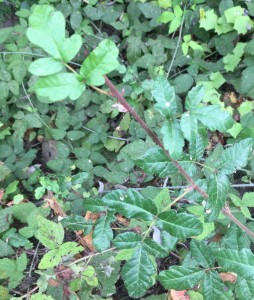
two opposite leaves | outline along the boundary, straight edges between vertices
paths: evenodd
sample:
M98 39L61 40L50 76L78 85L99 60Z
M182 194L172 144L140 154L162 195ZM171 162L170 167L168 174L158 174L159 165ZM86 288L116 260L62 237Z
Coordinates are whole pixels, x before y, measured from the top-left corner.
M62 100L68 97L72 100L76 100L84 92L85 88L84 82L89 85L101 85L105 83L104 75L114 70L118 65L117 56L118 58L118 49L112 41L108 40L103 40L96 49L92 51L88 57L84 61L80 69L80 75L75 72L71 73L65 72L66 63L71 61L78 53L82 45L81 35L75 34L68 38L65 37L65 20L63 14L58 11L55 12L53 7L46 5L36 5L29 19L29 27L27 31L28 38L31 42L44 50L51 57L41 58L33 62L29 67L29 71L36 76L44 76L36 81L31 90L36 92L41 102L53 102Z

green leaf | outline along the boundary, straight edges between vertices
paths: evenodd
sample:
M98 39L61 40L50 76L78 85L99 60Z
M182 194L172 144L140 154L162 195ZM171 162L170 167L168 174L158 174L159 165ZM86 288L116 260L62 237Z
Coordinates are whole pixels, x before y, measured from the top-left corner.
M204 299L207 300L219 300L217 299L224 300L229 300L233 299L232 296L233 296L231 291L226 291L226 288L217 272L213 271L209 271L205 276L203 283L203 291Z
M175 91L177 94L181 93L185 93L192 87L194 80L192 76L188 74L182 74L178 76L177 76L173 84Z
M177 266L171 266L169 270L162 271L157 277L158 279L164 287L164 288L168 289L172 289L181 290L192 288L205 276L205 272L201 269L193 267Z
M31 91L35 91L38 97L42 97L44 98L39 100L46 103L54 102L58 101L63 100L68 97L72 100L77 100L85 90L85 84L79 81L74 74L66 73L60 73L38 79L34 85L32 86Z
M13 30L13 28L12 27L9 27L5 28L1 28L0 31L0 44L3 44L8 38L11 34Z
M204 12L204 16L201 17L200 22L200 27L205 29L207 31L215 28L215 26L217 23L218 17L214 11L213 9L206 12Z
M151 148L142 156L134 162L148 174L157 175L162 178L167 176L171 173L172 169L172 164L170 160L169 159L160 148Z
M157 103L154 106L162 115L166 117L171 116L176 114L177 107L176 102L176 98L175 94L174 87L171 86L166 78L162 76L158 76L154 82L154 85L152 90L152 94L155 99Z
M235 290L237 298L237 299L241 300L252 299L254 298L254 291L253 280L247 280L243 278L239 277L237 279Z
M108 194L102 198L104 204L113 209L128 218L141 218L147 221L151 221L157 213L157 209L154 203L150 199L146 199L138 192L133 190L129 190L125 192L119 190Z
M118 57L118 49L114 43L110 40L103 40L89 55L83 62L80 70L80 74L85 80L87 85L93 85L97 86L105 83L104 75L105 75L116 69L119 64L117 59Z
M198 132L198 123L196 118L192 117L189 113L190 112L185 112L181 117L180 123L181 129L186 140L187 139L189 141L193 140L193 138L195 138Z
M249 207L254 207L254 192L248 192L244 194L242 200L241 205L243 205Z
M113 231L110 227L111 223L115 221L114 213L109 211L108 211L105 216L102 216L96 221L95 226L93 233L93 244L98 251L101 252L110 247L110 242L113 238Z
M107 207L105 203L100 199L99 198L97 199L85 199L84 204L85 209L90 211L93 212L100 212L105 211Z
M59 72L63 69L63 65L61 62L49 57L50 58L42 58L38 59L31 63L31 64L28 69L29 72L36 76L45 76L54 74Z
M191 111L195 110L199 105L203 99L205 92L204 86L203 85L199 85L195 87L191 89L192 90L188 92L185 102L185 106L186 110Z
M159 213L157 224L164 230L168 232L173 236L179 238L184 238L200 234L201 233L203 229L199 219L192 215L185 213L181 213L177 214L175 210L169 210L171 211L164 212L160 214Z
M194 258L199 264L201 266L205 268L208 268L214 264L215 258L212 252L209 247L206 243L202 241L198 241L194 239L191 241L190 248L191 254Z
M250 249L243 249L239 251L230 249L224 249L222 250L217 250L216 253L216 258L219 263L220 266L227 271L233 272L237 274L247 280L253 280L254 278L254 255Z
M151 287L154 282L152 276L156 273L156 269L147 252L140 246L134 253L131 259L126 262L122 270L121 274L130 297L137 298L141 297L146 294L147 289Z
M165 23L163 24L171 22L174 18L175 17L173 12L167 11L164 12L158 17L156 21L158 22Z
M36 237L43 245L49 249L54 249L60 247L63 241L64 237L64 230L61 223L58 224L54 222L47 220L39 215L37 216L36 216L38 224L38 230L36 233Z
M33 300L55 300L50 296L48 296L41 293L35 293L37 294L33 294L30 299Z
M220 105L208 105L208 106L196 108L192 113L193 117L194 116L209 129L213 131L218 130L222 132L224 132L231 128L233 126L234 122L232 118L228 112L226 111L222 111Z
M34 44L40 47L45 51L56 59L59 59L67 62L73 59L79 51L82 44L82 40L80 35L74 34L69 38L65 38L65 19L63 15L60 11L54 12L54 7L47 5L35 5L33 11L29 18L29 27L27 31L27 35L30 41Z
M73 216L69 216L65 217L61 220L62 225L66 228L70 230L82 230L84 231L84 235L86 235L91 231L93 226L91 221L89 221L85 220L83 216L77 215Z
M239 16L245 15L244 14L244 8L243 8L240 6L235 6L233 7L228 9L224 11L224 14L228 23L235 23L235 19Z
M9 228L11 223L12 223L12 207L10 207L0 210L0 233L4 232L5 231Z
M161 132L163 136L163 143L165 147L169 152L171 156L175 159L179 159L181 156L183 152L184 140L182 133L180 129L180 125L178 121L179 120L167 120L169 121L165 121L165 122L161 129Z
M140 235L133 232L126 232L121 234L120 234L113 240L113 244L116 248L121 249L131 249L136 247L140 244L141 240L141 236Z
M253 139L245 139L224 150L221 156L215 165L216 169L221 173L227 175L229 175L233 173L237 170L243 167L247 164L249 153L250 155L251 148L253 143Z
M227 176L220 173L209 179L208 186L208 196L209 196L206 207L209 213L208 218L209 221L214 221L218 216L225 203L227 197L227 193L230 187L230 183Z
M0 257L3 257L15 254L15 253L12 247L7 243L0 239L0 247L1 251L0 253Z
M4 180L11 172L11 171L4 163L0 161L0 181Z
M148 238L144 240L143 245L144 250L146 250L148 254L149 254L156 257L163 258L167 256L168 256L169 252L170 251L166 251L168 250L153 240L149 238Z

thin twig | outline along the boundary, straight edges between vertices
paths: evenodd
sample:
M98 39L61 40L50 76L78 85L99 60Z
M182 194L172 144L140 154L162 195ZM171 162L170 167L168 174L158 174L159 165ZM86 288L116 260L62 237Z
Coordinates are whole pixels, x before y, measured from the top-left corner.
M31 277L32 271L34 267L34 262L37 255L40 243L39 241L37 244L37 246L34 253L31 263L28 275L30 276L28 277Z
M39 289L39 286L37 286L34 288L26 294L20 297L19 299L23 299L28 297L29 296L34 292Z

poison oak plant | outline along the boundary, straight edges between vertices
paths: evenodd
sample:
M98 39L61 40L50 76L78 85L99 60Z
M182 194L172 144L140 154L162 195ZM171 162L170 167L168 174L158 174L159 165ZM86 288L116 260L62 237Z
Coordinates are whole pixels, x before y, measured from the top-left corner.
M102 196L88 197L79 195L84 201L84 209L98 215L94 223L78 215L64 217L59 224L46 219L49 211L43 211L28 203L1 211L6 223L1 225L3 233L12 222L12 216L29 226L21 228L19 235L26 238L23 246L27 244L29 238L34 237L49 250L42 258L38 266L41 277L37 283L42 293L47 289L49 276L60 279L61 269L54 273L53 268L57 267L69 257L73 261L65 264L68 276L64 278L73 293L80 291L92 297L91 291L95 287L102 290L102 297L107 297L115 292L114 285L120 275L131 298L140 298L158 281L167 289L184 290L195 289L200 298L205 300L222 299L252 299L254 295L252 284L254 277L254 256L249 247L254 237L252 220L248 207L252 207L253 193L244 195L242 200L234 194L230 181L233 174L247 164L253 150L253 138L244 138L226 148L218 146L208 155L206 151L208 143L208 136L211 132L218 131L226 134L236 124L229 113L219 104L209 104L203 101L205 94L205 87L201 84L189 90L183 106L173 87L165 76L158 76L153 81L150 96L155 102L154 107L161 115L161 129L158 137L148 126L117 89L106 75L119 68L118 48L111 40L105 39L86 57L80 66L74 65L71 60L79 53L82 46L82 35L76 34L66 38L64 15L49 5L35 5L30 15L27 36L30 42L44 51L49 56L34 60L29 67L29 71L32 75L30 93L34 92L41 103L52 103L66 99L77 100L88 87L110 97L114 97L137 121L153 141L153 147L135 161L136 165L149 174L161 177L181 176L188 186L175 197L171 197L166 189L159 191L155 188L145 190L140 192L134 189L112 191ZM0 260L0 268L3 272L0 279L9 279L9 288L15 288L21 281L23 272L27 264L27 258L24 254L16 260L4 259ZM64 242L64 228L71 230L83 230L85 235L91 234L93 245L98 253L74 261L73 256L83 250L76 242ZM175 249L178 242L184 242L188 239L189 250L182 257L181 265L172 266L164 270L160 263ZM168 31L172 32L181 26L182 9L176 3L173 12L159 16L159 21L166 23L171 22ZM217 224L228 227L228 233L216 244L212 239L212 233L217 230ZM115 234L113 228L120 214L131 221L121 228L122 233ZM41 176L41 187L36 189L36 198L40 198L46 190L53 190L50 183ZM221 273L234 272L236 284L224 284ZM23 205L32 212L27 217L22 214ZM31 299L51 299L38 293ZM208 29L217 28L208 26L202 18L200 24ZM106 84L109 92L97 87ZM60 190L54 181L55 189ZM4 250L10 253L11 249ZM16 271L16 277L12 274Z

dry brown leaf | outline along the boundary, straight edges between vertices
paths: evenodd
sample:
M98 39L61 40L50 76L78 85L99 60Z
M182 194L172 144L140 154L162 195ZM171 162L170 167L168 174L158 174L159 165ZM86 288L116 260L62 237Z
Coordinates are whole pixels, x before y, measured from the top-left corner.
M171 289L170 291L171 299L174 300L191 300L187 293L187 290L178 291Z
M84 218L86 221L91 220L93 221L93 223L100 217L100 213L93 213L89 211L87 211L85 216Z
M56 216L60 216L62 217L66 216L65 212L62 209L51 191L48 191L48 192L47 196L45 200L46 202L46 206L51 208L54 212L54 213Z
M59 282L58 281L51 278L50 278L48 282L49 285L55 287L59 285L61 283Z
M230 272L226 273L223 272L219 273L220 278L224 281L228 282L235 283L237 279L237 274L233 273L234 272Z
M126 227L128 227L130 222L130 221L126 219L126 218L119 214L116 216L118 222L119 222Z
M83 236L83 240L84 240L86 245L89 250L93 252L96 251L96 250L92 243L92 235L93 231L92 230L89 234L84 237Z

